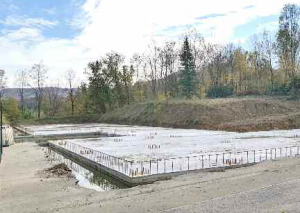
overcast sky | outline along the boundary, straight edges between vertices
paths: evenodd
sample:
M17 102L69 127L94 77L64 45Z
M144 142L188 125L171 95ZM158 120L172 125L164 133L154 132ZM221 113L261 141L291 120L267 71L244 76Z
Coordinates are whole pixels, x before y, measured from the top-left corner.
M284 4L289 3L300 3L300 0L183 0L0 0L0 68L6 71L10 86L14 86L14 77L17 70L28 69L35 63L41 61L48 66L51 79L61 79L63 73L68 69L73 69L79 73L82 73L88 62L111 50L117 51L129 57L135 52L143 52L150 40L155 39L159 40L178 39L187 29L196 28L209 41L220 43L233 42L243 46L247 43L247 39L253 34L258 33L264 30L277 31L279 14Z

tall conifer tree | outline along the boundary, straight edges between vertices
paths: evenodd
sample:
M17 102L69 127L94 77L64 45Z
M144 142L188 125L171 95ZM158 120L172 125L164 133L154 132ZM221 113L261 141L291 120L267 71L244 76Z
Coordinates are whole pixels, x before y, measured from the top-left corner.
M181 67L180 74L180 78L179 83L182 93L183 96L189 98L189 99L194 95L196 94L197 83L196 76L195 63L193 55L191 50L190 45L188 38L189 37L185 37L184 43L180 54Z

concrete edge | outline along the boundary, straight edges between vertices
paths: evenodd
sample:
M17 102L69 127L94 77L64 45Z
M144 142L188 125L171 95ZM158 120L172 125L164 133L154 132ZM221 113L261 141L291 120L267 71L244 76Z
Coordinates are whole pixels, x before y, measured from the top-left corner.
M99 172L104 174L110 177L115 180L119 181L129 186L134 186L154 183L154 182L158 181L169 180L173 178L178 176L183 175L194 173L209 172L221 172L229 169L233 169L246 167L254 165L258 163L250 163L239 165L220 167L205 169L192 170L186 171L173 172L160 174L155 174L146 176L138 177L130 177L122 173L95 162L85 157L57 145L50 142L47 146L52 150L77 163L89 169L90 170Z
M59 140L70 139L74 139L75 137L81 139L90 138L109 137L120 137L123 135L112 134L100 132L89 132L87 133L75 133L63 134L45 135L31 135L21 136L15 137L16 144L17 143L21 143L25 141L28 142L28 141L33 142L46 142L49 140Z

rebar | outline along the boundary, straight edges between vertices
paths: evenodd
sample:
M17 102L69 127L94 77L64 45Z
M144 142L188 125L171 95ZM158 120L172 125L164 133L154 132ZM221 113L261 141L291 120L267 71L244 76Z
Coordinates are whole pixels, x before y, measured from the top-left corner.
M300 147L298 146L285 147L285 152L284 156L282 152L284 148L273 148L261 150L252 150L253 154L253 158L250 158L249 151L221 153L217 153L213 154L209 153L205 155L203 154L199 156L190 156L166 159L167 158L157 159L153 161L156 163L156 170L153 174L153 167L152 169L153 160L147 161L130 161L101 152L101 151L92 149L78 144L65 141L61 141L56 144L62 147L102 165L122 173L130 177L143 176L163 173L193 170L224 166L230 166L261 162L265 160L274 159L278 158L277 151L279 149L279 157L295 157L300 155ZM54 159L60 159L61 156L54 154ZM50 154L52 152L51 147L45 150ZM220 155L222 159L218 159ZM198 166L199 162L202 164ZM273 155L273 149L275 153ZM162 164L159 163L161 160Z

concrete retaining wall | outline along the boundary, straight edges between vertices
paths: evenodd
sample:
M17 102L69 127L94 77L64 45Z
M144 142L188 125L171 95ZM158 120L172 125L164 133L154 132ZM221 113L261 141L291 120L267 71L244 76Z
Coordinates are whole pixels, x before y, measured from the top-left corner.
M129 186L133 186L147 184L162 180L168 180L172 178L177 176L191 173L208 172L220 171L230 169L245 167L254 165L254 163L222 167L206 169L193 170L167 173L151 175L139 177L130 177L124 174L95 162L85 157L75 153L62 147L52 143L49 143L49 148L54 151L75 162L90 170L99 171L97 172L103 173L110 177L123 183Z
M31 141L34 142L46 142L49 140L57 140L72 139L76 138L77 139L91 138L108 137L118 137L122 135L110 134L102 132L89 132L87 133L74 133L62 134L44 135L35 135L19 136L15 137L15 141L18 143L27 142Z
M3 125L2 133L3 135L3 146L10 146L14 144L15 142L14 138L13 129L11 126L7 125Z
M21 126L12 126L14 129L26 135L32 135L32 131L31 133L28 128Z
M50 142L49 144L49 148L54 151L75 162L90 170L95 171L102 173L103 173L114 179L122 182L126 184L126 185L133 186L131 183L132 183L131 178L126 175L115 170L113 170L107 167L93 161L85 157L73 152L55 144Z

